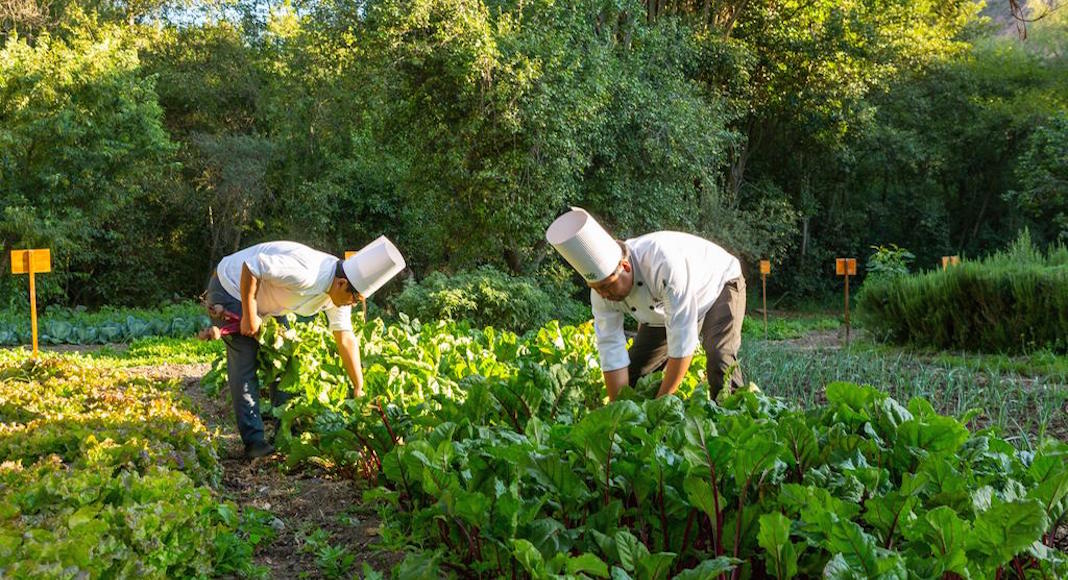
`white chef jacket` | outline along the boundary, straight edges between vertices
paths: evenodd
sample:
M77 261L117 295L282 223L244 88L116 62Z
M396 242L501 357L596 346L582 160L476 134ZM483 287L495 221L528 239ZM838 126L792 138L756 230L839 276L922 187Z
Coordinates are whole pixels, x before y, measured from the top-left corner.
M660 231L624 241L629 250L634 281L631 291L623 301L615 302L603 298L591 289L591 301L601 366L605 372L627 367L630 363L623 330L624 314L628 313L644 325L666 327L668 357L682 358L692 355L698 345L700 322L719 296L726 283L742 275L739 260L719 246L702 238L682 232Z
M322 311L326 312L331 331L349 331L353 330L350 306L335 306L327 293L334 280L338 258L296 242L278 241L258 244L224 257L217 267L216 271L223 288L236 299L241 300L241 282L242 266L247 265L250 271L259 281L256 297L258 316L276 316L292 313L302 316L310 316Z

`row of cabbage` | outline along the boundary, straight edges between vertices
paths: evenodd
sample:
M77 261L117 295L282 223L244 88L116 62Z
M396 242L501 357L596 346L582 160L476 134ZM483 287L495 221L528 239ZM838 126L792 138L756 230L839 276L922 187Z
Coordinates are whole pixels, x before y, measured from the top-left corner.
M162 337L189 338L211 323L200 306L190 302L150 310L109 308L92 314L79 309L53 308L42 314L38 321L38 339L40 344L51 345L69 344L80 345L123 343L146 337ZM29 312L4 311L0 315L0 346L29 345L32 339Z

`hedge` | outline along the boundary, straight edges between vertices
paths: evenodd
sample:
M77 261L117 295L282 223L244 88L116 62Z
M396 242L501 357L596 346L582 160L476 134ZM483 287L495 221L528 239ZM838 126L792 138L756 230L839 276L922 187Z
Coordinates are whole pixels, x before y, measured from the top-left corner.
M1045 349L1061 352L1068 350L1068 250L1063 246L1052 247L1045 254L1034 247L1025 231L1010 248L979 261L966 261L942 271L865 282L857 297L859 320L877 337L896 342L946 349L960 349L985 352L1017 353Z

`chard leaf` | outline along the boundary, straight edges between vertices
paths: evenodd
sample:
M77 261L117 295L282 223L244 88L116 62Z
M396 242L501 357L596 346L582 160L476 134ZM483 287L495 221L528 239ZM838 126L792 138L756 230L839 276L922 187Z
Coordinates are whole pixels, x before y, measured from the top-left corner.
M668 552L658 552L660 553L646 555L638 560L637 575L638 580L666 580L670 575L671 565L677 554Z
M513 539L511 542L514 557L533 578L545 577L545 563L542 554L536 549L532 543L524 539ZM402 574L398 577L404 577Z
M926 479L925 475L914 476L910 474L905 474L900 488L892 491L883 496L873 497L865 503L866 510L863 519L881 533L884 545L890 545L892 541L892 536L901 532L904 523L911 519L915 507L918 503L918 495L925 489Z
M923 558L936 566L930 575L941 576L948 572L967 577L968 562L966 551L966 542L971 530L969 522L960 518L950 507L940 506L929 511L907 528L905 534L910 541L925 542L931 551Z
M972 534L968 537L967 548L970 559L983 562L989 572L1008 562L1015 556L1040 539L1049 524L1041 504L1035 500L1021 500L1021 501L997 503L981 514L974 521Z
M614 537L618 553L619 560L623 569L629 572L635 572L639 561L650 554L648 550L634 535L627 531L618 531Z
M1028 497L1036 499L1040 501L1050 521L1057 521L1063 517L1068 509L1068 452L1057 452L1046 454L1041 452L1034 460L1028 470L1029 474L1038 485L1028 493Z
M676 575L674 580L706 580L719 577L723 573L733 570L736 565L743 562L740 560L724 556L704 561L694 568L682 571L680 574Z
M779 421L778 433L786 448L787 452L784 456L800 477L817 461L820 451L815 428L811 426L801 416L788 416Z
M716 505L711 484L708 480L708 475L699 469L693 469L691 473L684 481L684 490L691 504L698 508L705 514L712 518L716 518ZM725 499L720 495L719 502L719 506L721 510L725 508Z
M759 519L760 528L757 537L758 543L765 551L765 558L769 572L779 579L789 579L797 574L797 553L795 547L790 541L790 529L791 521L779 512L761 515Z
M424 551L419 551L408 554L401 563L397 569L397 577L415 580L433 580L441 578L442 574L439 565L440 554L436 552Z
M878 578L880 568L874 538L869 535L857 524L851 521L838 520L832 524L827 542L827 547L830 552L837 555L828 563L825 573L832 577L839 578L853 577L853 574L859 574L863 577L870 578Z
M933 454L944 454L955 453L969 437L969 431L955 419L948 417L933 415L917 419L912 419L901 424L898 431L898 445L903 445L913 449L920 449Z
M568 558L566 566L568 574L574 574L583 573L602 578L610 577L607 564L595 555L590 553L585 553L577 557Z

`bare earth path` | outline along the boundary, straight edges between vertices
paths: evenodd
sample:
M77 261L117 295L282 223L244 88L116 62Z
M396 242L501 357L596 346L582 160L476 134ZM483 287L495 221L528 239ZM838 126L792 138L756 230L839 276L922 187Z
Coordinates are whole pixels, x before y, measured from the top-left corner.
M400 554L377 552L379 520L374 510L360 501L365 484L333 478L323 470L311 469L286 472L281 457L277 455L248 462L240 456L242 450L227 395L209 397L200 386L200 378L210 369L208 364L175 365L130 368L130 372L159 380L178 380L193 409L212 433L218 447L222 472L221 495L243 509L254 508L270 512L277 520L271 524L279 533L269 545L257 547L255 562L268 568L272 578L321 578L329 576L330 563L341 561L347 555L353 556L353 564L342 577L351 577L366 562L378 571L386 572L400 560ZM314 548L306 539L318 530L325 530L330 548L347 550L344 555L331 558L330 554Z

